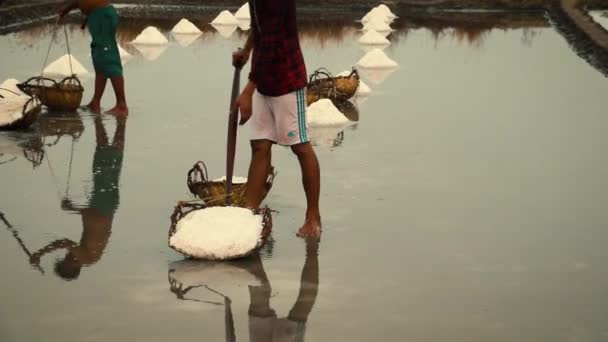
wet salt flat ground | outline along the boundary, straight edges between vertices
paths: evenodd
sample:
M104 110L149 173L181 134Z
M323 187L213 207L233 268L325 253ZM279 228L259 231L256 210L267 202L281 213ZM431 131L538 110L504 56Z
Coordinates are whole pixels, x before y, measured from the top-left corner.
M321 200L324 229L317 257L305 255L305 243L294 236L305 210L297 163L287 149L275 148L273 163L279 173L266 203L275 210L273 244L263 253L262 264L271 284L270 305L280 319L288 316L301 288L319 291L302 302L313 305L304 328L306 341L420 340L424 341L608 341L607 248L608 159L602 148L607 145L608 82L605 77L572 52L562 37L549 27L486 32L473 44L448 30L437 37L425 28L395 34L386 52L400 67L378 83L373 75L364 79L373 92L359 107L360 122L344 130L340 146L319 143L316 148L322 168ZM243 42L244 35L222 36L209 33L185 48L174 41L152 62L138 55L124 67L131 114L124 122L83 112L76 118L43 119L38 133L0 133L0 148L15 151L16 159L0 165L0 209L32 252L56 240L69 239L78 243L87 224L87 241L105 247L102 254L91 256L78 278L67 283L53 272L54 262L65 257L63 249L41 258L44 275L29 266L28 258L8 230L1 234L0 337L4 341L61 341L193 340L220 341L225 340L225 299L203 288L192 289L185 297L209 302L180 301L177 281L206 284L231 298L236 341L259 341L249 332L263 329L265 322L248 316L250 301L248 285L258 283L260 265L191 265L177 262L183 258L168 248L166 240L170 214L177 200L190 198L185 184L186 172L196 160L206 161L212 178L223 176L226 118L231 77L230 53ZM87 207L94 186L93 159L101 120L112 139L116 129L125 131L117 213L105 215L105 229L89 225L85 213L62 210L66 196L76 207ZM24 79L39 72L50 37L47 29L0 36L0 77ZM309 73L321 66L337 73L351 68L365 53L355 42L361 33L346 28L342 37L303 35L302 44ZM70 32L72 53L91 71L87 34L76 30ZM246 127L239 131L236 174L244 176L249 157ZM41 140L48 145L39 166L23 157L21 147ZM86 101L92 93L92 78L84 79ZM73 132L77 139L64 135L56 141L56 131ZM110 87L103 106L114 105ZM66 52L55 46L51 60ZM13 159L5 153L0 162ZM112 188L98 192L115 194Z

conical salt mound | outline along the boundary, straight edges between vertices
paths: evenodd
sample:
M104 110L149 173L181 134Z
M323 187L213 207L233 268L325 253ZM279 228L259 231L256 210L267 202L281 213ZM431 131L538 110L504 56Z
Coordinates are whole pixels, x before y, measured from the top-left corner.
M397 18L397 17L390 9L387 5L383 4L377 6L378 12L385 15L385 16L391 20L393 20Z
M241 6L237 11L234 16L238 19L240 20L243 19L250 19L250 13L249 6L248 2Z
M237 26L238 24L238 20L227 10L223 10L211 23L211 24L216 25L232 25Z
M384 13L377 7L370 11L361 19L361 23L365 24L370 21L382 21L388 23L392 23L393 19Z
M390 25L383 21L379 20L371 20L364 24L362 31L366 31L373 30L377 32L388 32L392 31Z
M317 101L310 105L307 109L307 124L312 127L319 126L332 126L343 125L349 122L348 118L341 113L333 104L330 99L322 99Z
M383 35L374 30L368 30L363 36L359 38L358 42L363 45L390 45L390 41Z
M183 18L174 26L171 32L173 33L184 34L201 34L202 32L200 29L187 19Z
M378 49L374 49L361 58L357 64L359 67L366 68L394 68L398 66L396 62L390 59L382 50Z
M80 62L73 56L66 54L48 65L44 70L43 73L44 76L57 77L68 77L74 74L78 76L84 76L88 74L88 72ZM70 58L71 60L71 69L70 66Z
M147 45L163 45L168 44L167 38L156 28L152 26L149 26L140 33L136 38L136 39L131 42L132 44Z
M20 83L18 80L10 78L6 80L0 84L0 88L4 88L0 90L0 94L5 97L16 96L24 95L24 94L16 85ZM7 91L3 90L5 89L9 90Z

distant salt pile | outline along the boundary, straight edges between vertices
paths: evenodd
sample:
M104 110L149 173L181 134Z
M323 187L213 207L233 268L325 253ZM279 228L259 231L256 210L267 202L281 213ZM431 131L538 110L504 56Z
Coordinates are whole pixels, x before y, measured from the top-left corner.
M307 124L312 127L319 126L337 126L347 124L349 121L333 104L330 99L321 99L311 104L307 109Z
M382 10L377 7L371 10L361 19L361 23L365 24L369 22L370 21L382 21L388 23L392 23L393 19L386 15Z
M0 88L8 89L8 91L6 91L2 89L0 89L0 94L4 96L5 98L8 97L14 96L25 95L16 85L20 83L17 79L9 78L0 84Z
M250 11L248 2L247 2L239 8L235 14L235 18L239 20L244 19L250 19Z
M226 260L247 254L260 244L261 234L263 227L262 216L253 214L252 210L236 207L212 207L204 209L193 211L178 222L176 228L176 232L169 240L169 245L186 254L197 258L213 260Z
M399 65L395 61L391 60L381 49L375 49L369 52L358 61L357 66L364 68L377 68L382 69L395 68Z
M11 124L23 117L23 113L24 107L30 98L29 96L9 96L11 97L0 98L0 126L3 126ZM26 112L30 110L34 107L34 103L30 101L30 103L26 109ZM0 91L0 95L1 94L5 95L6 91Z
M54 77L68 77L75 73L78 76L84 76L88 74L88 72L80 62L73 56L66 54L48 65L43 71L43 76ZM71 68L70 65L70 59L71 61Z
M119 45L118 46L119 54L123 65L127 63L133 56L130 54Z
M164 45L168 44L167 38L156 28L152 26L149 26L140 33L131 43L137 45Z
M364 32L369 32L367 31L373 30L379 33L384 33L391 32L392 30L390 26L390 25L383 21L377 20L371 20L364 24L364 25L362 29Z
M388 19L393 20L397 18L397 17L390 9L387 5L383 4L380 5L376 7L379 13L386 16Z
M211 24L216 25L232 25L236 26L238 25L238 21L235 17L235 16L231 14L228 10L223 10L211 23Z
M390 41L389 40L385 38L385 36L372 29L368 30L367 30L365 34L360 37L358 41L360 44L367 45L390 45Z
M233 176L232 179L232 183L235 184L243 184L247 183L247 178L243 177ZM222 177L212 180L212 182L222 182L226 181L226 176L222 176Z
M202 34L202 31L200 29L187 19L183 18L174 26L171 32L173 33L182 34Z

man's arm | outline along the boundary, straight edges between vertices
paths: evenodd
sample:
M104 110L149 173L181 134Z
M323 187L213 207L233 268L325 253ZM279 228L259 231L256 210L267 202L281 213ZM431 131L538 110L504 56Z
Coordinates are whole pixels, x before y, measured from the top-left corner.
M38 265L42 256L52 252L59 249L67 249L69 250L78 246L76 243L68 239L60 239L62 240L57 240L42 248L33 254L30 259L30 263L33 265Z

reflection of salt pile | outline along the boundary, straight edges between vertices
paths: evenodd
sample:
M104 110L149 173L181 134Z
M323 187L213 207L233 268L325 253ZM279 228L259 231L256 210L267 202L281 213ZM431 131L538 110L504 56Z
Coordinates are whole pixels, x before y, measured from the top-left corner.
M373 30L380 34L384 34L385 36L392 31L390 25L383 21L377 20L371 20L364 24L362 30L365 32L372 30Z
M391 60L381 49L375 49L369 52L358 61L357 65L363 68L371 68L386 69L395 68L399 65L395 61Z
M211 24L216 25L234 25L234 26L238 25L238 20L227 10L223 10L211 23Z
M250 12L249 5L246 1L246 3L240 7L234 15L236 19L245 19L249 20L250 18Z
M392 74L397 68L359 68L360 71L363 77L370 81L373 85L378 85L385 81L391 73ZM363 102L358 101L359 104Z
M0 94L4 96L5 98L13 96L24 95L24 94L16 85L20 83L18 80L10 78L11 79L6 79L1 85L0 83L0 88L8 89L10 91L2 91L2 89L0 89Z
M140 33L131 43L137 45L163 45L168 44L168 40L158 29L152 26L149 26Z
M164 52L167 48L167 45L142 45L138 44L133 46L135 46L135 47L145 59L149 61L153 61L159 58Z
M248 209L235 207L213 207L191 212L177 223L176 232L169 240L170 245L186 254L199 258L215 260L229 259L246 254L258 246L260 242L263 225L261 215L254 215L252 211Z
M307 109L307 123L310 127L321 126L338 126L343 125L348 123L349 121L333 104L330 99L322 99L317 101L310 105Z
M351 124L350 122L343 125L335 126L325 126L311 127L308 132L308 136L310 140L314 145L321 146L336 146L342 143L340 133L344 131Z
M250 29L251 25L251 23L249 19L238 19L239 24L238 25L239 28L244 31L248 31Z
M29 96L18 96L13 96L3 98L5 99L0 98L0 126L4 126L15 122L23 117L24 106L30 98ZM25 110L26 112L34 108L34 102L30 102ZM0 91L0 94L4 95L7 91Z
M132 57L132 55L130 54L119 45L118 44L119 53L121 61L123 65L127 63Z
M390 45L390 41L383 35L374 30L371 29L366 31L366 33L359 38L358 42L363 45L375 45L386 46Z
M173 33L184 34L200 34L203 32L191 22L187 19L183 18L174 26L171 32Z
M70 76L74 74L78 76L84 76L88 74L88 72L80 62L73 56L66 54L48 65L44 70L43 73L44 76L55 77L66 77ZM71 68L70 65L70 58L71 60Z
M243 177L232 176L232 183L235 184L243 184L247 183L247 178ZM222 177L212 180L212 182L222 182L226 181L226 176L222 176Z
M227 38L228 38L236 31L237 27L237 25L218 25L212 24L212 25L222 37Z
M173 33L172 35L174 39L179 45L183 47L187 47L197 40L198 40L201 35L202 34L189 34Z

